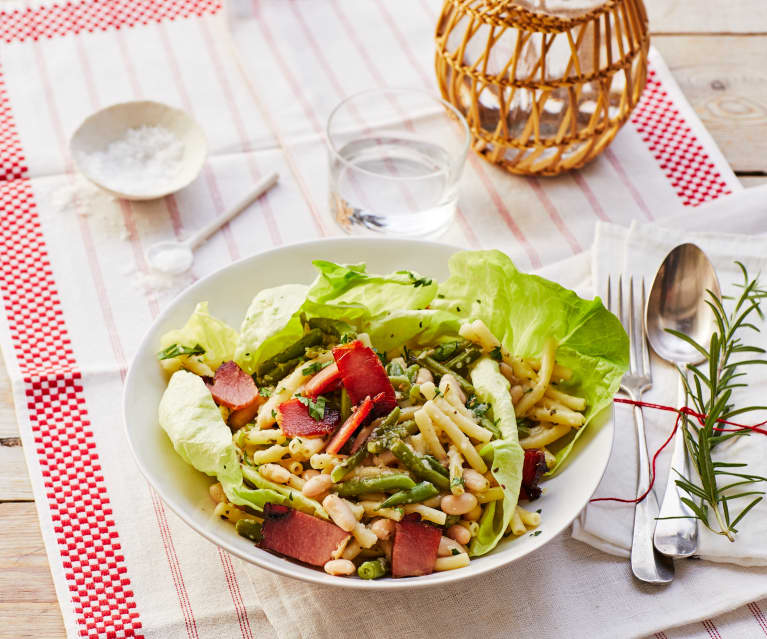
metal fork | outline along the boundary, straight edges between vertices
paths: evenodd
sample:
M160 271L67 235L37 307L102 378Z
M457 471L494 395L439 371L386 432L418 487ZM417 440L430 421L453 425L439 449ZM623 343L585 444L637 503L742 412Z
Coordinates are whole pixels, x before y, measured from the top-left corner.
M641 400L642 393L650 389L652 385L650 361L644 323L645 283L641 279L641 304L637 306L634 300L634 286L633 277L629 278L628 309L624 311L623 279L621 275L618 279L617 308L613 304L610 277L607 281L607 299L608 309L617 315L629 336L630 344L630 368L621 381L620 389L634 401ZM653 544L653 533L659 510L658 502L654 492L650 491L645 498L635 507L631 556L632 571L636 578L644 582L662 584L672 581L674 574L673 562L656 551ZM638 448L638 468L637 497L648 489L650 479L650 469L642 407L634 405L633 412Z

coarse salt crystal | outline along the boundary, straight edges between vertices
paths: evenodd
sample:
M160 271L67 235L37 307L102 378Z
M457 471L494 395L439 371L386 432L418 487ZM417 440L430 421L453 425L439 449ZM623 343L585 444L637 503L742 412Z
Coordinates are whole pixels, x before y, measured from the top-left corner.
M184 144L173 132L161 126L146 125L127 129L119 139L113 140L104 151L79 152L77 158L82 171L109 189L133 195L150 195L164 190L167 184L177 176L181 169L184 151Z

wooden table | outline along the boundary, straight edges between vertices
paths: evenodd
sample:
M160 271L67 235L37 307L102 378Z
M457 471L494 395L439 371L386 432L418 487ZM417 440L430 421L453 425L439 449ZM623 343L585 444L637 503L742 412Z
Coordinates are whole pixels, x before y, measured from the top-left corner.
M745 186L754 186L767 182L767 69L763 66L767 49L767 7L762 0L740 0L736 3L723 3L719 0L645 0L650 17L654 45L660 50L681 88ZM9 381L4 367L0 365L0 540L0 638L57 638L65 635L38 523L18 433Z

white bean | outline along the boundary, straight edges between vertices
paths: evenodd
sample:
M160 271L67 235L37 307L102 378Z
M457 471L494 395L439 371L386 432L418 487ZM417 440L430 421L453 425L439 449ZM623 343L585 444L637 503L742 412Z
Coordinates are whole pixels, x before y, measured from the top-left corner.
M485 490L489 487L489 482L483 475L472 469L467 468L463 470L463 479L465 488L472 492L480 492Z
M344 531L349 532L355 529L358 522L351 509L346 502L335 494L328 494L322 502L323 506L335 524Z
M441 505L442 511L449 515L463 515L470 512L478 505L477 499L472 493L464 493L461 495L447 495L442 498Z
M510 393L511 399L513 404L516 405L522 397L524 393L524 388L520 385L515 385L510 388Z
M379 540L386 540L390 538L394 531L395 527L394 523L391 519L379 518L372 521L369 525L370 530L377 536Z
M446 532L446 536L465 546L471 541L471 534L469 530L459 524L451 525Z
M327 562L324 566L325 572L331 575L338 576L345 576L353 574L355 571L355 566L352 561L345 559L335 559Z
M481 506L477 503L475 507L464 515L464 519L471 521L476 521L480 519L482 512Z
M446 536L442 536L438 548L438 556L443 557L467 552L463 546L455 540ZM453 553L454 549L457 553Z
M222 503L227 501L227 499L223 489L221 483L215 483L209 486L209 494L212 500L217 503Z
M311 479L315 477L320 475L320 471L311 468L304 471L301 476L304 480L308 482Z
M266 479L276 483L285 484L291 479L291 472L287 469L277 464L271 463L267 463L258 467L258 472Z
M324 474L317 474L306 481L301 491L304 496L312 498L318 498L329 490L333 483L330 475Z
M424 367L420 367L417 373L415 380L415 385L420 385L427 382L432 382L433 384L434 379L431 371Z

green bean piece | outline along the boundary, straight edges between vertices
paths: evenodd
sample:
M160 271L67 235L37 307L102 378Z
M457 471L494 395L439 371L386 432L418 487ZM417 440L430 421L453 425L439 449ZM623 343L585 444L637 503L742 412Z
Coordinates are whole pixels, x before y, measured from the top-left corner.
M427 481L422 481L410 490L402 491L395 493L386 499L378 508L387 508L398 505L422 502L439 494L439 491L434 485Z
M498 439L503 438L499 428L496 423L492 420L486 417L482 417L480 420L480 425L487 429L492 433L494 439Z
M373 454L379 454L389 448L389 444L396 438L403 439L410 435L414 434L418 431L418 427L414 420L408 420L396 424L386 431L381 437L376 439L370 438L367 445L368 451Z
M450 483L449 479L434 469L408 445L400 439L395 439L389 447L391 451L407 469L411 471L418 479L428 481L435 485L440 489L446 491L450 489Z
M446 518L445 525L444 523L445 528L449 528L454 525L459 523L461 516L459 515L447 515Z
M235 525L236 532L240 535L252 541L257 542L261 541L261 524L257 521L253 519L244 518L237 521Z
M481 352L479 348L469 347L444 363L445 367L454 370L460 369L465 367L472 363L481 356Z
M381 441L386 438L388 431L397 426L397 421L399 417L400 413L399 407L395 407L381 422L373 431L370 436L367 443L367 451L376 454L382 452L386 447L385 445L376 443ZM374 444L372 448L370 444Z
M408 398L411 403L417 403L422 397L419 385L414 384L411 388L408 394Z
M444 365L425 354L419 355L419 362L433 373L441 377L442 376L448 374L452 375L456 380L464 391L466 394L474 394L474 388L464 377L453 371L445 367Z
M400 362L392 361L386 366L386 372L390 377L395 376L401 376L405 374L405 371L399 363Z
M424 454L423 459L428 463L430 467L446 477L449 477L449 469L445 467L433 456L428 454Z
M420 367L418 364L413 364L406 369L405 373L409 380L411 384L414 384Z
M461 342L457 341L443 343L431 350L429 354L433 359L439 362L444 362L453 357L458 353L463 351L465 347Z
M282 484L278 484L267 479L262 476L255 467L245 464L241 464L243 476L247 481L258 489L264 489L273 491L281 495L286 498L284 503L298 510L311 514L316 515L324 519L329 519L327 513L319 502L311 498L304 496L301 492Z
M352 497L364 494L392 491L404 490L412 488L417 484L407 475L400 473L392 473L376 477L354 479L338 484L336 488L338 495L342 497Z
M377 579L385 576L388 570L388 561L384 556L376 559L363 562L357 569L358 576L363 579Z
M261 385L270 385L275 384L284 378L298 366L304 358L301 357L297 357L286 362L282 362L276 365L266 373L257 378Z
M341 337L342 333L349 333L353 328L347 323L327 318L310 318L307 323L310 329L317 329L338 339Z
M331 473L331 480L335 483L339 482L363 461L368 454L367 448L364 445L356 452L334 468Z
M298 340L284 350L263 362L257 368L256 373L259 378L263 376L279 364L304 356L306 348L318 345L322 342L322 331L318 328L313 328L306 333Z
M347 418L351 415L352 406L350 398L345 388L342 389L340 405L341 423L345 422Z
M390 382L395 389L400 391L404 393L409 393L411 386L410 380L404 375L390 376L389 377Z

